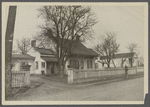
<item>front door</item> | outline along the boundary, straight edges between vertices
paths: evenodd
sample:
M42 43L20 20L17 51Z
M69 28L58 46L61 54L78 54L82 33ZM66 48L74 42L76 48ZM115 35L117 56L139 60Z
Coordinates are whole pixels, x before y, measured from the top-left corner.
M51 75L51 67L49 62L47 62L47 75Z
M47 63L47 75L55 74L54 73L54 63L48 62Z
M51 63L51 74L54 74L54 63Z

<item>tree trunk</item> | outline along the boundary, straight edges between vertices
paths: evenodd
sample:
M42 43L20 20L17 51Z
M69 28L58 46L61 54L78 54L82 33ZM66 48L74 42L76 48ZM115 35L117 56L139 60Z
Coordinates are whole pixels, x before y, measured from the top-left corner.
M110 68L110 64L107 64L108 68Z
M113 59L112 60L113 64L116 69L116 66Z
M65 66L63 64L63 60L61 59L59 59L59 74L62 79L64 76L64 70Z
M64 76L64 68L61 64L60 69L60 77L63 78Z
M104 68L104 63L102 63L102 68Z

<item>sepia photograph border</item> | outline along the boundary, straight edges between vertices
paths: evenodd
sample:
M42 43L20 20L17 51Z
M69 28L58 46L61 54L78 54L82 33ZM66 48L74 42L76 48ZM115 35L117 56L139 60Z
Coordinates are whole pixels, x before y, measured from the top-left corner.
M70 3L64 2L33 2L28 3L26 2L3 2L1 6L2 6L2 15L1 13L2 21L1 19L2 25L2 37L1 41L2 45L2 86L2 104L5 105L92 105L102 105L125 104L144 104L145 95L148 93L148 3L146 2L126 2L122 3L118 2L113 3L109 2L98 2L100 3L94 2L85 2L87 3L81 2L68 2ZM51 5L61 5L59 4L64 5L82 5L80 4L84 5L101 6L144 6L144 97L143 101L6 101L5 98L5 34L4 30L6 27L6 22L5 24L3 20L6 20L4 14L5 10L5 6L16 5L20 5L18 6L25 5L30 6Z

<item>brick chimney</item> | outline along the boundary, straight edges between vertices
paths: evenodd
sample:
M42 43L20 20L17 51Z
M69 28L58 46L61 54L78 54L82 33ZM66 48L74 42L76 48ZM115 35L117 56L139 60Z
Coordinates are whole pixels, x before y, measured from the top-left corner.
M80 36L78 35L76 35L76 40L79 41L80 41Z
M35 48L36 46L36 40L32 40L31 43L31 47Z

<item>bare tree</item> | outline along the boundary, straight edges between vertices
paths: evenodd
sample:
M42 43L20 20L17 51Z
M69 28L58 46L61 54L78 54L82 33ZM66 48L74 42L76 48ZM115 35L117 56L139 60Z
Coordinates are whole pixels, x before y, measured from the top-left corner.
M53 49L55 52L55 46L53 42L49 37L45 36L45 33L44 35L42 31L40 34L39 32L39 35L34 36L33 39L39 42L38 48L39 47L40 47L48 49Z
M134 53L136 53L137 56L137 50L138 52L137 48L138 50L138 44L134 43L129 44L127 46L127 50L128 48L129 52ZM131 59L131 68L132 66L134 61L134 57L131 57L130 61Z
M94 48L100 55L100 59L102 60L98 61L104 65L104 64L108 64L107 65L109 69L110 65L111 59L115 67L115 65L113 61L114 54L118 52L119 50L119 46L120 46L116 41L116 33L112 32L107 32L104 38L104 36L101 37L101 43L97 44Z
M127 49L131 52L136 52L138 47L138 44L132 43L130 44L128 44Z
M29 51L30 47L30 40L32 39L28 38L22 38L21 40L17 40L17 47L19 51L23 54L25 54Z
M46 36L50 38L55 44L58 62L59 62L60 74L62 77L64 73L64 68L67 60L70 55L71 50L74 44L74 42L77 36L79 36L82 38L86 38L91 36L93 32L92 27L93 26L97 23L96 22L95 16L90 7L74 6L45 6L39 9L40 15L41 16L45 19L46 24L43 26L39 26L46 32Z

